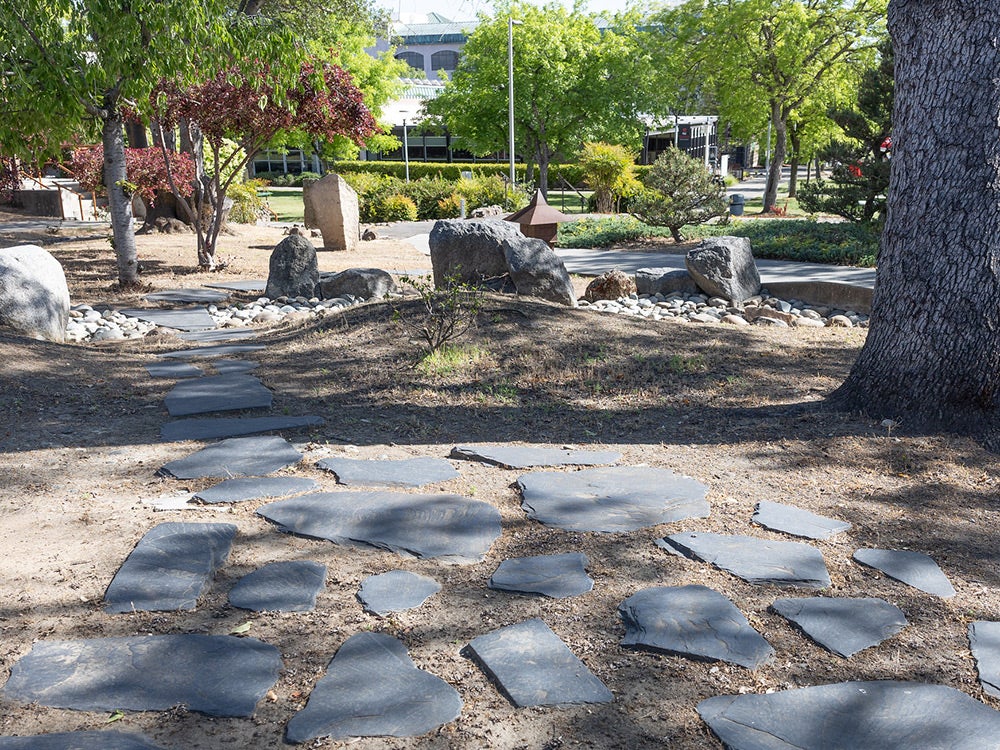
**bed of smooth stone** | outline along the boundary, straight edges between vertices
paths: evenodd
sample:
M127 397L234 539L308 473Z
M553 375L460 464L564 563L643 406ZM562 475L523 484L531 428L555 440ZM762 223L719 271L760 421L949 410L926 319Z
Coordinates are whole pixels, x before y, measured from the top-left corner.
M679 587L655 587L642 590L623 601L618 608L626 630L621 646L634 646L701 659L722 661L754 669L769 660L775 652L768 642L752 627L747 619L731 601L720 593L699 584Z
M178 361L176 362L162 362L145 365L145 368L151 377L156 378L169 378L178 379L204 376L205 372L200 368L187 362Z
M316 481L308 478L278 476L280 477L250 477L235 479L229 479L193 494L194 498L205 503L233 503L265 498L284 497L311 491L320 487Z
M271 407L273 395L255 376L244 374L226 374L187 380L177 383L164 399L165 406L171 416L184 416L218 412Z
M365 460L336 457L319 460L317 466L336 475L338 484L349 486L392 487L418 487L429 484L447 481L459 476L459 472L445 459L429 457L395 460Z
M711 511L705 498L708 487L694 479L662 469L646 467L610 467L572 472L534 472L520 476L518 483L523 495L522 506L530 517L548 526L574 531L623 532L691 518L707 517Z
M540 619L535 618L497 630L474 639L466 646L469 653L514 705L519 707L611 702L614 696L603 683L575 656L561 639Z
M441 589L441 585L434 579L408 571L396 570L367 577L362 581L357 597L367 611L380 616L418 607Z
M162 425L160 436L162 441L169 442L236 437L258 433L320 425L324 423L323 417L315 416L263 416L261 417L212 417L177 420Z
M290 533L327 540L339 544L364 544L392 551L404 556L438 558L446 562L467 564L481 561L501 532L500 513L490 504L456 495L442 494L431 495L385 492L344 491L335 493L316 493L271 503L258 508L257 513Z
M908 624L903 612L885 600L877 598L841 598L814 597L810 598L778 598L771 606L773 610L799 627L809 638L835 654L847 658L864 649L875 646L904 629Z
M979 750L996 747L1000 724L1000 713L959 691L943 685L893 681L869 681L840 683L801 688L761 695L729 695L710 698L699 703L696 710L729 750L828 750L832 748L859 750L911 750L931 747L942 750Z
M976 661L979 679L984 691L991 696L1000 697L1000 622L980 621L974 621L969 624L968 632L972 653Z
M228 327L225 328L201 331L185 332L178 334L178 338L187 342L208 343L213 343L230 341L251 339L257 337L260 333L259 329L247 328L236 328Z
M280 653L275 647L255 639L194 634L102 638L71 641L40 641L12 667L11 676L3 690L6 698L40 705L86 711L160 711L183 705L188 710L219 717L250 717L256 705L277 680L282 664Z
M176 329L182 331L203 331L217 328L216 321L204 308L161 309L153 308L149 309L126 309L118 311L123 315L140 319L155 324L156 326Z
M718 323L728 315L735 315L747 322L746 308L752 305L765 308L770 308L794 317L795 325L820 327L840 324L845 325L839 318L846 320L849 326L868 327L868 316L854 311L809 305L799 300L783 300L764 293L747 301L742 305L732 306L728 300L701 294L687 294L675 292L668 294L642 295L634 294L614 300L599 300L591 303L584 299L577 300L579 307L599 312L618 314L653 320L670 320L682 322ZM814 323L800 323L800 319L808 319ZM838 316L838 321L831 320Z
M704 532L686 532L672 535L655 541L657 545L674 554L709 563L751 583L800 586L814 588L824 588L830 585L830 578L821 553L815 548L803 543L767 540L745 536L733 536Z
M766 501L762 501L758 503L751 520L766 528L795 536L818 540L825 540L836 534L852 528L850 523L822 516L797 507Z
M164 750L161 746L154 743L143 735L112 731L80 731L15 737L0 737L0 750Z
M141 338L156 329L156 324L127 316L120 312L111 310L99 311L88 305L78 305L71 308L67 322L66 341L75 342L132 339Z
M594 582L586 572L586 567L589 563L588 558L583 553L561 553L503 560L492 575L488 584L489 588L528 594L539 594L553 598L566 598L580 595L592 590Z
M357 633L345 641L329 664L326 673L316 684L305 708L292 717L287 726L285 738L287 742L298 743L321 737L340 739L375 736L412 737L423 735L448 722L455 720L461 713L462 701L457 691L442 679L416 667L402 642L384 633Z
M194 609L198 598L208 587L216 571L228 558L238 527L232 524L171 522L157 525L143 536L116 574L107 589L104 598L106 612L117 613L137 611L169 611Z
M211 346L200 347L157 354L156 357L163 359L208 359L255 352L266 349L264 344L219 344Z
M905 550L890 550L866 548L855 551L853 558L858 562L881 571L890 577L927 593L943 598L950 598L956 594L955 589L937 564L931 557L923 553Z
M520 469L550 466L569 466L574 465L585 466L608 465L617 463L622 457L622 453L610 451L591 451L563 448L559 449L534 446L500 445L489 445L485 446L455 446L450 453L455 458L479 461L510 469Z
M302 455L286 440L276 436L258 436L226 439L183 458L168 462L158 472L180 479L249 477L266 475L301 461Z
M267 564L240 579L229 593L230 605L243 609L256 611L305 612L315 609L317 596L325 585L326 566L317 562L300 560L296 561L280 561Z
M144 299L151 302L164 302L180 304L195 303L217 303L226 301L230 296L228 292L216 291L206 288L179 288L175 289L166 289L145 295Z

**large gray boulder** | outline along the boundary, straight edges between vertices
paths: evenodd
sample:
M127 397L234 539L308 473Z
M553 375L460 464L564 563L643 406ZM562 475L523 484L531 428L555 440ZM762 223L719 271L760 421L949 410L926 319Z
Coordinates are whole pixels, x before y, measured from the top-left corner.
M688 294L700 294L700 289L692 277L687 271L668 268L643 268L636 271L634 278L638 294L642 295L669 294L677 292Z
M283 296L295 297L299 296L312 297L319 278L316 250L309 240L298 234L292 234L281 241L275 248L270 257L268 279L264 295L272 299Z
M303 197L305 208L305 223L308 228L318 228L323 236L323 250L354 250L360 240L359 203L357 192L339 175L331 173L316 181L303 182Z
M449 278L454 277L460 282L479 284L485 281L500 280L507 276L508 268L503 244L504 240L524 237L516 224L500 220L483 219L467 221L457 220L438 220L430 232L429 245L434 282L437 287L442 287Z
M738 304L758 294L761 288L760 276L751 252L750 240L742 237L723 236L704 240L700 245L689 251L686 257L686 264L688 271L702 291L711 296L722 297Z
M384 270L372 268L352 268L336 273L320 273L316 296L325 299L332 299L346 295L350 295L363 299L382 298L389 294L397 291L396 283L390 274Z
M572 283L563 262L548 245L544 240L524 237L506 238L502 244L509 273L519 295L536 297L568 306L576 306Z
M64 339L70 304L67 282L61 265L49 252L35 245L23 245L0 250L0 326L8 327L33 338L62 343Z

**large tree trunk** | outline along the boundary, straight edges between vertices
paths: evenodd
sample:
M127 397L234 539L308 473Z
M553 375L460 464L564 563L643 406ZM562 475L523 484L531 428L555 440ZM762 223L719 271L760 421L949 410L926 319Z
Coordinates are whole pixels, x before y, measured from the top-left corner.
M995 39L1000 0L969 2L962 0L890 0L888 22L895 49L895 103L893 119L893 146L886 226L883 234L868 338L848 378L829 400L837 406L863 410L876 418L900 419L905 426L951 429L994 439L1000 392L1000 119L1000 53Z
M782 116L781 109L777 102L772 102L771 111L772 109L771 119L775 133L775 146L770 165L765 188L762 213L766 213L776 206L778 187L781 179L782 167L787 151L787 123Z
M121 287L133 287L139 284L137 253L134 230L134 222L131 205L131 192L127 187L123 122L119 113L114 109L109 107L107 116L103 120L102 133L105 185L109 201L109 207L118 272L118 281Z

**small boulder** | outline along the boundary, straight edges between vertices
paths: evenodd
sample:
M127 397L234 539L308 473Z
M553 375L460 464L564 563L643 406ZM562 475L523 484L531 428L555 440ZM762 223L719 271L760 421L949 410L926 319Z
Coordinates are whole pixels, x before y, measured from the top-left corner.
M592 302L599 300L616 300L623 297L627 297L637 292L636 282L622 271L616 269L600 275L588 284L584 296L587 301Z
M741 237L724 237L705 239L700 245L689 251L686 257L686 264L688 271L702 291L711 296L718 296L739 304L759 293L761 289L760 276L752 255L749 239Z
M512 281L519 295L536 297L568 306L576 306L572 283L563 262L548 245L544 240L524 237L515 237L503 240L503 247L507 264Z
M366 228L362 234L361 239L366 242L371 241L377 240L378 236L376 232L370 228Z
M8 327L33 338L62 343L65 339L70 303L68 287L62 266L49 252L35 245L23 245L0 250L0 326Z
M470 216L471 219L481 219L498 218L504 216L505 213L502 207L498 205L490 205L477 208L472 210Z
M364 299L382 298L389 294L397 291L397 287L391 275L384 270L372 268L352 268L336 273L321 273L316 290L316 296L325 299L332 299L348 295Z
M429 236L429 247L435 286L443 287L448 279L455 277L459 282L479 284L485 281L506 279L508 270L503 241L509 239L524 238L517 225L497 219L470 220L440 220L436 222Z
M319 278L316 250L309 240L300 234L290 234L277 245L271 255L269 265L269 274L264 295L272 300L283 296L290 297L312 297Z
M667 268L644 268L636 271L635 276L636 292L641 295L650 295L661 294L665 295L676 292L681 292L685 294L699 294L701 290L687 271Z

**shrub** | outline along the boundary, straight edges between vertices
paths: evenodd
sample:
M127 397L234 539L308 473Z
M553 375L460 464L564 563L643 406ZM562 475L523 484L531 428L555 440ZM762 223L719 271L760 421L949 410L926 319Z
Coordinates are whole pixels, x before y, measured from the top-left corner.
M230 185L226 195L234 201L228 217L230 222L245 224L252 224L257 222L266 211L263 198L259 195L258 190L265 186L265 181L258 179L253 179L240 183Z
M462 198L457 192L439 200L438 207L439 218L446 219L457 218L461 216L461 207Z
M594 192L595 210L599 213L612 213L618 198L637 192L639 184L634 175L634 155L623 146L604 143L585 143L579 155L579 161L588 185Z
M309 179L317 180L323 177L318 173L310 171L304 171L295 177L295 181L294 186L301 187L304 180Z
M397 221L416 221L418 216L417 207L413 200L404 195L398 194L394 194L385 198L381 205L381 216L378 221L392 222Z
M576 248L605 247L621 243L634 242L649 237L666 235L670 231L648 226L632 216L627 215L596 219L587 218L561 224L558 233L558 243L560 247Z
M127 147L125 154L128 180L145 202L152 206L158 192L171 192L161 148L132 149ZM75 148L69 168L83 189L101 195L105 193L103 181L103 146L98 146ZM187 197L192 194L195 171L193 160L185 152L171 155L171 169L173 178L181 195Z
M395 307L393 317L419 336L426 354L432 354L440 350L451 341L461 336L476 324L476 319L483 305L483 293L474 286L461 282L454 275L446 278L443 288L437 289L427 277L413 278L405 276L400 279L416 292L421 304L415 313L401 306Z

